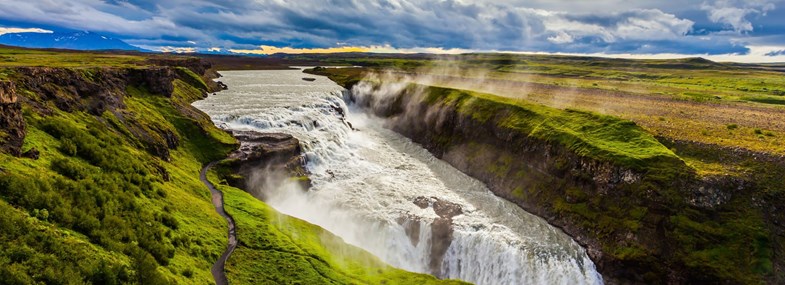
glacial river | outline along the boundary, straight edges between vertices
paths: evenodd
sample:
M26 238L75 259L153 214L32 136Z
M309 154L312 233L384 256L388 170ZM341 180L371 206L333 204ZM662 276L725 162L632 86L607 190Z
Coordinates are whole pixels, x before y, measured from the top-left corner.
M568 236L541 219L494 195L480 182L460 172L408 139L383 127L383 121L344 103L344 89L322 76L311 82L302 80L306 75L297 70L281 71L230 71L221 73L229 89L193 104L208 114L217 126L227 129L290 133L300 140L308 162L307 169L312 173L313 187L306 192L288 184L266 187L264 195L266 202L281 212L318 225L341 237L347 242L369 251L391 265L411 271L433 274L441 278L452 278L482 284L602 284L602 279L584 250ZM460 213L447 220L450 230L445 235L444 227L445 219L437 214L438 202L460 208ZM446 247L442 250L435 257L433 247ZM442 230L433 231L434 223L440 223ZM434 234L439 237L449 236L450 240L435 240Z

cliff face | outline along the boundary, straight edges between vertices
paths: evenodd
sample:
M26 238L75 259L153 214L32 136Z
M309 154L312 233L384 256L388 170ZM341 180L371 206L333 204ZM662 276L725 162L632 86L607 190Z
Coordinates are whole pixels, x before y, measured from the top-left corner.
M260 133L252 131L233 131L233 135L240 143L240 148L230 154L228 159L222 162L221 166L229 169L222 169L223 176L231 186L250 191L257 191L249 184L254 184L253 177L257 174L283 176L278 179L297 179L302 189L306 190L311 187L305 168L305 159L303 155L299 140L288 134L276 133Z
M0 81L0 151L12 154L16 156L20 155L23 142L26 131L25 124L22 114L22 109L21 105L18 101L15 84L10 81Z
M693 170L658 142L637 152L661 151L661 155L635 157L635 150L625 154L603 153L604 149L589 146L620 142L657 141L633 124L614 119L568 110L540 111L553 117L539 115L525 106L521 109L508 102L502 103L454 90L433 87L413 86L390 91L383 83L353 89L349 98L377 115L388 118L388 127L421 144L436 156L448 162L458 169L486 183L492 191L559 227L585 247L608 283L738 283L777 282L783 264L775 257L781 254L780 240L775 219L766 219L763 214L774 202L755 206L752 202L763 197L738 193L755 193L751 183L728 177L699 178ZM577 116L588 124L577 128L559 120L564 116ZM601 132L608 127L608 141L592 142L591 133ZM591 121L601 122L596 129Z
M168 66L153 66L141 68L96 68L84 69L37 67L22 67L14 70L13 80L1 85L3 96L0 108L8 109L1 118L3 130L7 130L8 147L7 152L19 156L24 138L24 121L21 115L21 102L17 102L15 89L25 90L27 95L23 97L24 103L29 104L32 111L45 115L53 114L53 107L65 112L84 112L98 117L107 112L112 113L148 152L165 160L170 160L170 150L178 147L180 139L173 129L158 122L145 122L144 118L138 117L127 111L125 101L128 96L132 97L141 91L172 98L175 80L186 82L190 86L200 88L200 96L205 96L209 88L195 72L205 72L205 68L201 65L190 66L190 61L184 61L186 67ZM205 120L204 114L189 112L198 119ZM178 64L178 61L171 60L168 64ZM198 98L186 98L191 101Z

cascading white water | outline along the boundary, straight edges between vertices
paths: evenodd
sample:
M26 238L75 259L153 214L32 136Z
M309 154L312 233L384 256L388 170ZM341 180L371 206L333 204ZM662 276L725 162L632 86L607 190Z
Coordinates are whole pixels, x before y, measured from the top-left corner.
M583 249L567 235L509 202L495 196L482 183L467 176L429 154L426 150L403 137L382 127L382 121L346 106L341 88L322 76L313 82L303 81L300 70L285 71L242 71L224 72L222 80L230 89L193 104L210 115L217 125L230 129L289 133L300 139L308 161L307 169L312 173L313 188L309 191L297 191L286 185L265 193L266 202L281 212L321 226L347 241L372 253L391 265L411 271L430 273L443 278L455 278L479 284L602 284L602 279ZM460 208L460 214L446 218L438 213L441 204Z

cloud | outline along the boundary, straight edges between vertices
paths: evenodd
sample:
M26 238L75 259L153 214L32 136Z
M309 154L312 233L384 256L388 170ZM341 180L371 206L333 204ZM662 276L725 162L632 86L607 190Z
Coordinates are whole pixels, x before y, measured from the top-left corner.
M159 47L159 51L166 53L193 53L197 52L197 49L192 47L170 47L166 46L168 47Z
M266 55L279 53L296 54L330 53L351 52L371 52L373 48L371 47L360 47L348 46L329 48L295 48L285 47L281 48L272 46L266 46L262 45L257 49L230 49L230 51L234 53L251 54L264 54Z
M785 49L781 50L772 51L765 53L765 56L775 57L776 56L785 56Z
M561 13L547 19L545 25L556 34L548 39L555 43L569 43L578 38L596 38L606 43L613 43L621 40L644 41L654 41L675 39L683 37L690 31L694 23L687 19L682 19L655 9L642 10L638 9L626 12L602 15L572 15Z
M155 1L151 0L73 0L65 2L52 0L2 0L0 4L0 22L27 23L32 26L90 30L108 34L147 49L160 49L164 47L187 47L203 50L214 48L267 52L263 46L294 49L333 48L337 46L408 50L483 50L573 52L597 53L622 51L626 52L739 53L745 52L732 35L708 33L693 35L696 20L671 11L695 10L701 17L706 13L712 22L722 24L737 32L751 33L753 17L762 17L774 8L773 4L761 1L745 2L725 0L702 3L697 0L675 3L650 0L633 1L617 0L600 0L588 2L531 0L513 0L504 2L485 0L385 0L372 1L350 0L236 0L232 1L186 0ZM711 37L708 43L700 37Z
M0 27L0 35L12 33L54 33L52 32L54 31L37 28L20 28L4 27Z
M712 22L724 24L730 26L736 33L743 33L752 32L754 29L752 22L748 20L748 16L757 15L765 15L769 11L775 9L775 4L768 1L752 0L737 1L735 0L717 0L710 4L705 2L701 5L701 9L707 12L708 17Z

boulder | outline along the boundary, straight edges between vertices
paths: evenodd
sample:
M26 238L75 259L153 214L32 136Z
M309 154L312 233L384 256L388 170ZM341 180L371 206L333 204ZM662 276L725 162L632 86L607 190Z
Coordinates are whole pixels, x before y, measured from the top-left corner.
M253 172L260 171L266 171L270 173L282 173L287 176L297 178L298 183L305 189L309 189L311 185L311 181L306 178L308 174L304 167L305 163L305 159L302 155L302 150L300 146L299 140L288 134L276 133L262 133L251 131L234 131L233 135L240 143L240 148L229 155L229 159L227 163L232 170L232 172L241 175L237 178L228 182L236 187L248 190L246 183L247 178L251 176Z

